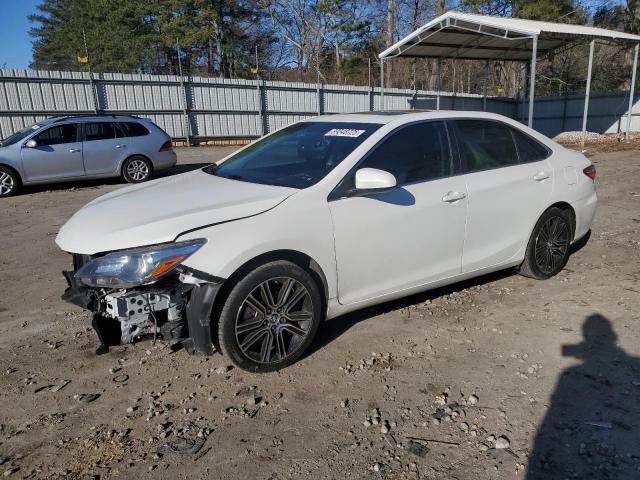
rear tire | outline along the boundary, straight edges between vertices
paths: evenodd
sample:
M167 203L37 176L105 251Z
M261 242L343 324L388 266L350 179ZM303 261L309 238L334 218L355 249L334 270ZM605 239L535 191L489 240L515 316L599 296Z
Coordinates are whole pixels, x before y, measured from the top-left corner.
M540 218L534 228L526 250L525 258L519 269L519 273L527 277L542 280L554 276L564 268L569 257L570 246L573 234L572 220L568 212L556 207L547 210Z
M239 281L229 292L221 311L218 324L218 336L221 349L234 365L244 370L258 373L274 371L284 368L296 362L304 353L312 342L321 322L323 313L321 296L318 286L309 273L289 261L273 261L256 268Z
M129 183L141 183L150 179L152 172L152 165L146 158L139 155L135 155L127 159L122 166L122 177Z
M20 185L20 179L16 172L9 168L0 165L0 198L7 197L11 196L16 194L19 189Z

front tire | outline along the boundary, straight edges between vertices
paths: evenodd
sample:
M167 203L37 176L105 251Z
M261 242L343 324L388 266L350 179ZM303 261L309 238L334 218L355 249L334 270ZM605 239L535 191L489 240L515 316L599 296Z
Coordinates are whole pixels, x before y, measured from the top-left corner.
M571 216L565 211L554 206L547 210L536 223L527 247L525 258L519 269L519 273L525 276L536 279L547 279L559 273L564 267L568 259L571 241L573 233Z
M18 175L12 170L6 167L0 166L0 198L7 197L14 195L18 191L20 184L20 179Z
M124 163L122 169L122 177L129 183L141 183L150 179L152 171L152 165L146 158L138 155L128 158Z
M312 342L321 322L323 313L321 296L318 286L307 271L288 261L274 261L263 265L250 272L233 287L226 299L219 318L218 329L219 342L223 353L228 357L235 366L247 371L260 373L278 370L293 364L302 356Z

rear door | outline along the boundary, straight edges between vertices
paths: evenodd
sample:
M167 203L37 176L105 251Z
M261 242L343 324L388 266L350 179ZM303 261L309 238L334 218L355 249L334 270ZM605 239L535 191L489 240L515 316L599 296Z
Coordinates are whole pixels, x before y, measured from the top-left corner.
M43 128L44 129L29 140L36 140L37 146L32 148L22 147L21 152L26 181L41 181L51 179L56 179L81 177L85 174L83 164L82 145L78 137L78 123L67 123Z
M460 271L467 205L465 183L461 177L452 177L452 158L448 134L444 122L432 121L407 125L392 133L379 143L342 182L330 197L329 205L333 220L338 279L339 301L343 304L357 303L457 275ZM353 188L355 171L361 168L376 168L392 173L396 178L398 187L389 192L358 196L349 196L340 192L347 192Z
M461 172L466 182L469 198L469 206L466 235L462 263L462 272L468 272L512 262L528 239L533 226L548 203L552 192L552 170L546 158L549 153L546 148L524 133L498 121L479 119L463 119L449 122L454 128L461 160Z
M127 140L117 122L103 122L89 122L83 124L84 133L83 140L83 154L85 167L87 175L99 175L115 173L120 163L127 155Z

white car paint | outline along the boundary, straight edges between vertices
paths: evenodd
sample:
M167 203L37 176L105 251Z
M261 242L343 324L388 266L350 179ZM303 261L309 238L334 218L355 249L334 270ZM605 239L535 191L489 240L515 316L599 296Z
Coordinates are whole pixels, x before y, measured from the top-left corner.
M221 278L228 278L245 263L261 255L284 250L299 252L313 259L321 270L326 282L329 318L366 306L522 263L528 239L541 213L556 202L568 203L576 213L575 241L589 230L595 212L596 198L594 182L581 172L591 163L582 155L569 150L513 120L490 113L439 111L410 113L401 115L348 114L312 118L306 121L385 123L315 185L301 190L223 179L198 171L122 189L95 200L78 212L61 230L56 241L63 250L73 253L91 254L170 241L206 238L207 244L186 260L185 265ZM329 200L331 192L369 150L393 130L411 122L455 118L491 119L505 123L530 135L551 150L551 156L543 161L415 183L386 193ZM533 178L542 172L547 178Z
M133 246L143 246L173 241L182 232L207 225L255 215L272 208L298 190L289 188L260 185L221 178L197 170L184 174L163 178L114 191L95 200L78 211L60 230L59 238L64 240L64 249L75 253L90 254L127 248Z

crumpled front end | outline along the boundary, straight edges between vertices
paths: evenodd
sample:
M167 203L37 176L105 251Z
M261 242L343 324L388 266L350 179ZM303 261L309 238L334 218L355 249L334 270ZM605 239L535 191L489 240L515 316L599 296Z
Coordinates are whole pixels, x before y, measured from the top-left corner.
M181 265L155 283L127 288L116 288L89 286L79 281L76 274L81 268L96 257L87 255L73 254L73 270L63 272L69 286L62 296L63 300L93 312L92 325L98 336L100 343L97 354L107 353L111 346L130 343L147 338L160 339L168 341L179 339L189 353L211 355L214 351L211 329L211 310L223 280Z

